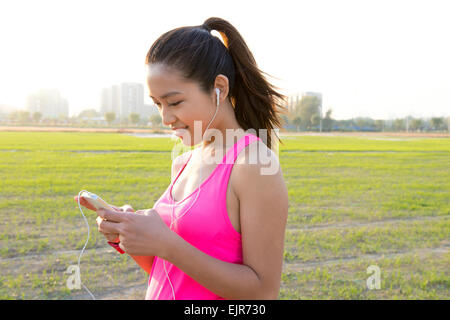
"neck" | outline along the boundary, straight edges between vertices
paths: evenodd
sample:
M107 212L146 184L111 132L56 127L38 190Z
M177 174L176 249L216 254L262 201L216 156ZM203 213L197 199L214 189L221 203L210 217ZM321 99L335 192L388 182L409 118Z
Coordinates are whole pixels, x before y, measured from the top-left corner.
M217 123L213 128L221 132L221 137L211 136L206 136L202 144L202 150L206 150L210 149L213 150L219 148L223 148L226 150L230 147L234 145L234 141L226 141L226 130L244 130L239 124L236 119L234 111L230 101L226 100L220 107L219 111L217 115ZM222 139L217 141L216 139ZM228 140L234 140L233 138Z

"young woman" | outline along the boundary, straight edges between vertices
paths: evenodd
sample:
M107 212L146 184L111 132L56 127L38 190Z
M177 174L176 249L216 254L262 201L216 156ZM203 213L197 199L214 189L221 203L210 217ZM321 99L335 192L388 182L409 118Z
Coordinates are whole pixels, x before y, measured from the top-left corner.
M149 275L146 299L276 299L280 289L284 244L284 236L288 210L288 194L278 160L272 150L274 128L280 126L279 112L283 111L285 97L266 81L239 32L228 22L219 18L209 18L202 25L177 28L160 36L151 47L145 61L148 66L148 84L150 95L159 109L164 125L172 127L186 146L199 146L175 158L172 165L172 182L152 209L134 211L129 205L117 209L122 212L98 210L98 229L108 240L117 242L121 250L130 255ZM261 154L269 155L270 163L278 166L268 174L261 174L268 164L262 160ZM219 31L222 40L212 34L212 30ZM234 134L236 141L226 136L230 131Z

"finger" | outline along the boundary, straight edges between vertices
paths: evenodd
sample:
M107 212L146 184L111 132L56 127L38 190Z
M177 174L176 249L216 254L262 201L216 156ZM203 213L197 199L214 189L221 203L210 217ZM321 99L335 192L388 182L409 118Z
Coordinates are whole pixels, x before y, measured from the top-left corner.
M96 208L91 205L91 204L82 197L79 198L80 202L79 200L80 205L81 205L93 211L96 211ZM78 196L75 196L74 199L78 204Z
M119 234L113 233L109 233L105 232L101 226L102 222L104 222L104 221L101 217L97 217L96 220L98 227L98 231L103 234L108 241L115 242L119 242Z
M117 242L119 242L119 234L107 233L100 232L105 236L105 237L108 241Z
M124 205L120 208L125 212L132 212L136 211L132 208L133 207L127 204Z
M116 243L120 242L119 235L117 234L104 234L104 235L107 240L108 241Z
M121 233L120 224L118 223L102 220L98 225L98 231L104 234L119 234Z
M142 215L146 215L146 216L151 214L155 211L156 213L156 210L152 208L148 209L142 210L139 210L135 212Z
M112 222L122 222L126 220L128 214L130 213L118 212L101 208L96 211L99 217L100 216L102 218Z
M151 208L153 209L138 210L134 213L136 214L145 215L143 216L147 216L155 209Z
M101 228L104 226L99 226L98 229L99 232L103 234L103 235L107 240L108 241L114 242L116 243L120 241L119 238L119 234L111 233L107 233Z
M122 208L114 206L115 205L110 205L113 209L119 212L122 212Z

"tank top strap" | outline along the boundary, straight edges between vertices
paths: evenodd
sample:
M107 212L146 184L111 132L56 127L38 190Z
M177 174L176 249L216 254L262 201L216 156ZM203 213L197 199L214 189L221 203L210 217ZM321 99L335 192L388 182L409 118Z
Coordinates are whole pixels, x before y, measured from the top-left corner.
M229 149L224 157L223 164L234 164L238 155L245 147L251 143L256 140L261 140L260 138L253 134L248 133L250 134L247 134L235 143L233 147Z

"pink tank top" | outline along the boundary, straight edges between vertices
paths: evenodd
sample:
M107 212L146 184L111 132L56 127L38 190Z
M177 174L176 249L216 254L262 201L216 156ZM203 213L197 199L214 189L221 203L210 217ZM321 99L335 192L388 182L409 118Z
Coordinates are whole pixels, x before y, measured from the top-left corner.
M220 164L217 164L213 172L201 185L200 194L198 188L185 198L177 202L174 212L174 222L171 229L193 246L207 254L215 258L231 263L243 264L241 234L236 231L230 222L226 206L226 197L228 182L232 168L238 155L248 144L261 139L250 133L244 136L227 151ZM151 300L173 300L172 286L177 300L205 300L224 299L201 285L170 262L165 261L165 265L172 287L167 278L162 259L155 256L149 278L146 299ZM192 149L188 159L173 181L154 206L166 224L170 226L171 222L172 208L174 202L170 195L170 191L192 156Z

